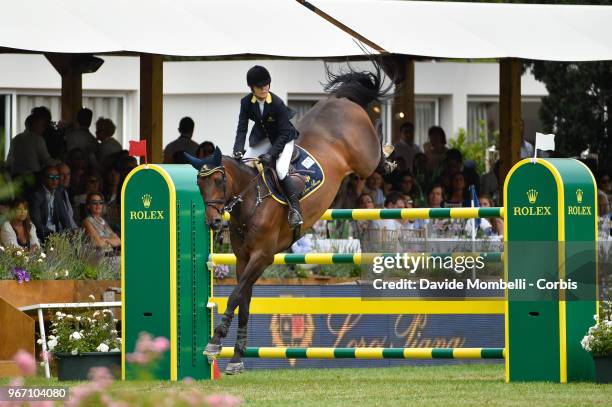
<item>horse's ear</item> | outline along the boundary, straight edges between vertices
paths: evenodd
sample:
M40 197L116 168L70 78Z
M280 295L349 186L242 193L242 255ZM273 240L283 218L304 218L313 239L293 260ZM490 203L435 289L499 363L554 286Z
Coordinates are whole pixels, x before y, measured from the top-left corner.
M217 147L216 145L215 150L211 158L211 163L213 167L221 166L222 164L222 153L218 146Z
M185 152L183 152L184 155L188 162L198 171L201 169L204 164L205 159L199 159Z

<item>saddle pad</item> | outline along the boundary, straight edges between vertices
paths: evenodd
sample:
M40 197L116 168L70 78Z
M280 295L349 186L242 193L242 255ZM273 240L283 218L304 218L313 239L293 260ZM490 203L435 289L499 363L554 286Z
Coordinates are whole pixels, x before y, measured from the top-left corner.
M325 180L325 175L322 168L316 159L310 153L300 146L295 145L299 154L297 159L292 161L292 165L297 173L301 174L305 179L305 188L300 197L300 201L304 199L316 191L319 187L323 185ZM272 197L278 202L286 205L286 200L282 191L279 190L273 181L271 181L268 171L264 171L263 175L263 179L270 192Z

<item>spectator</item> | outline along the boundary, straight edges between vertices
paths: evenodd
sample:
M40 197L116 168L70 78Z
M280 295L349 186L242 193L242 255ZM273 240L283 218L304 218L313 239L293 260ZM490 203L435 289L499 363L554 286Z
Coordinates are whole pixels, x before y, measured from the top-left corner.
M50 156L43 135L46 128L50 126L50 113L48 116L43 110L37 110L27 118L25 124L26 128L25 131L17 135L11 142L7 159L7 163L13 176L26 175L32 175L38 172L43 168L47 166L56 165L57 161Z
M405 208L405 203L403 194L396 191L392 191L386 198L383 206L387 209L401 209ZM402 221L397 219L381 219L372 221L372 227L376 229L397 230L402 229Z
M368 229L372 228L372 220L363 220L359 221L351 221L351 235L355 236L359 238L364 238L364 234ZM368 193L362 193L357 200L357 209L375 209L374 202L372 196Z
M60 175L60 191L62 199L61 201L64 206L69 217L70 223L70 229L76 229L77 227L75 221L76 220L71 197L70 192L71 171L69 165L62 163L57 166L58 171Z
M197 150L196 153L197 158L201 159L209 156L213 154L215 150L215 145L210 141L204 141L199 145Z
M332 206L332 207L338 209L351 209L355 208L358 202L358 198L362 195L365 188L365 180L354 173L353 173L344 179Z
M121 144L113 138L116 128L115 124L110 119L104 118L99 118L96 123L96 136L100 143L96 156L100 172L105 173L111 169L113 164L113 160L116 154L123 150L122 149Z
M455 172L451 178L450 193L449 191L445 206L449 207L453 207L470 206L469 201L464 174L461 172ZM468 204L465 204L467 200Z
M83 107L78 111L75 126L71 131L67 132L65 137L66 145L66 149L68 153L77 148L83 151L91 165L95 165L95 154L98 147L98 143L95 137L89 130L92 122L93 112L89 109Z
M463 157L461 152L457 149L450 149L446 152L444 160L441 166L438 168L442 170L440 175L436 177L441 184L442 184L446 191L450 190L451 188L452 177L455 173L463 171Z
M82 193L85 186L85 175L88 168L88 163L84 153L81 149L77 148L69 152L66 157L66 163L69 167L71 171L70 182L70 192L72 196Z
M424 148L427 158L428 170L433 174L439 172L439 168L446 155L447 150L446 143L447 142L444 130L438 126L431 126L428 131L429 142L425 143Z
M97 192L87 194L87 209L88 215L83 222L83 227L94 245L103 252L110 252L120 247L121 245L121 240L110 227L103 217L104 202L102 194Z
M406 171L400 175L398 184L395 186L398 191L407 196L414 202L416 201L420 205L424 205L424 198L421 191L419 187L416 183L414 178L410 172Z
M521 120L521 125L520 129L521 133L521 140L520 157L523 158L529 158L534 157L534 146L524 138L524 122L525 121Z
M471 219L466 222L465 230L467 235L471 235L474 223L476 224L477 232L481 231L485 236L503 236L503 223L502 219L498 218L481 218L479 219ZM480 195L479 198L480 207L485 208L492 207L492 199L487 195Z
M374 204L376 207L380 207L384 204L385 198L383 190L383 183L384 181L382 175L377 172L373 172L365 181L365 187L363 191L370 193L374 200Z
M429 208L439 208L443 207L443 201L444 191L442 185L438 184L434 184L429 188L427 195L427 203Z
M164 151L164 164L171 164L175 163L175 154L181 152L186 152L193 156L195 156L199 147L197 143L192 140L194 128L194 121L189 117L183 117L180 121L178 130L180 134L178 138L167 145Z
M399 171L412 170L414 157L419 153L423 152L421 148L414 143L415 134L414 133L414 125L410 122L404 122L400 127L400 139L394 146L394 155L398 158L402 158L404 161L398 161L398 167ZM400 162L404 165L400 167Z
M609 173L602 173L599 178L599 183L598 188L602 190L607 196L609 202L612 198L612 184L611 180L610 175Z
M50 110L44 106L40 106L32 109L31 113L34 115L39 115L45 118L46 126L43 130L42 135L50 156L58 161L62 159L65 153L65 146L64 135L66 123L60 122L56 125L52 120L52 116Z
M491 197L495 201L497 201L496 197L498 196L499 190L499 172L500 162L501 161L497 160L489 172L488 172L481 178L480 189L480 194Z
M40 241L44 243L44 241L49 234L62 232L71 230L71 223L65 207L62 203L62 195L59 186L61 176L58 170L55 166L46 167L42 174L43 178L38 187L34 192L30 206L31 217L34 224Z
M414 177L417 184L424 190L426 190L430 184L432 180L431 174L428 170L427 157L424 153L420 153L414 156L413 164L412 173Z
M36 228L30 218L28 208L28 203L25 199L19 198L11 203L9 215L9 219L3 223L0 233L0 240L3 247L20 247L26 249L34 249L40 247L40 243L36 233Z
M77 208L78 216L77 218L80 223L84 219L87 214L86 207L87 198L91 193L101 191L102 189L102 179L97 173L93 172L89 172L85 177L85 187L84 192L74 197L75 208Z

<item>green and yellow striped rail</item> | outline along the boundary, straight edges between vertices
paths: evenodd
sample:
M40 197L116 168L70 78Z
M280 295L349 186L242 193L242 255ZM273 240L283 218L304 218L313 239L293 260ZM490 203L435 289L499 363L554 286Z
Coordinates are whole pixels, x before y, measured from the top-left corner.
M394 209L328 209L320 219L323 220L334 220L338 219L353 220L404 219L404 220L427 219L459 219L482 218L495 217L504 218L504 207L498 207L484 208L480 207L478 208L416 208ZM224 212L224 220L229 220L231 214Z
M505 349L501 348L327 348L323 347L297 348L271 347L247 347L244 357L268 359L290 359L294 358L305 359L421 359L505 359ZM222 348L219 358L231 358L234 354L234 347Z
M321 265L342 264L353 264L357 265L368 264L372 264L375 257L396 257L398 253L310 253L306 254L280 253L274 256L274 264L278 265L291 264L317 264ZM471 256L482 256L485 263L501 263L503 260L503 252L472 252L468 253L456 252L448 253L405 253L410 257L424 256L444 259L449 256L454 258L468 255ZM211 253L208 260L214 265L236 265L236 255L229 253ZM403 258L402 253L398 254Z

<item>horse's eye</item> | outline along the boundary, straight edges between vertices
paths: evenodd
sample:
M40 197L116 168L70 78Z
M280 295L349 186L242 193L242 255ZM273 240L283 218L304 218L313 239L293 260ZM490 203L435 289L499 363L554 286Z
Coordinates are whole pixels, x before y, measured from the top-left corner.
M216 179L215 182L216 187L221 188L223 186L222 179Z

